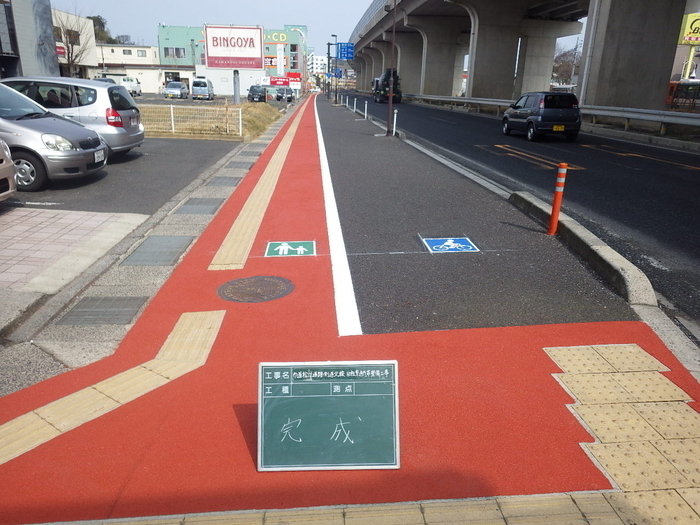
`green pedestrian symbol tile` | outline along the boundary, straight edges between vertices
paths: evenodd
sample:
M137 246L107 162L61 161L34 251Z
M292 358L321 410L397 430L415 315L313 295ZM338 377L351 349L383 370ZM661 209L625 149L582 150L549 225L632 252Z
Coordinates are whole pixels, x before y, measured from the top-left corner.
M287 241L283 242L269 242L267 248L265 256L270 257L299 256L303 256L316 255L315 246L315 241Z

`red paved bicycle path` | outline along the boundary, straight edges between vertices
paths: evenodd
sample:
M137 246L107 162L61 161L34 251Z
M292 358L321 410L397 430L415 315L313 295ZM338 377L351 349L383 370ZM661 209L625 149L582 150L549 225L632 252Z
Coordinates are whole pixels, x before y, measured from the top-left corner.
M221 330L206 365L152 392L0 466L0 524L12 524L235 510L407 501L608 489L611 485L578 444L594 441L565 406L573 401L551 375L560 371L542 348L596 344L636 343L673 370L665 375L697 400L698 385L647 326L637 321L338 337L337 333L313 103L307 103L297 110L304 113L277 187L244 270L210 271L206 269L290 124L290 119L193 247L123 341L114 356L0 399L0 424L155 357L182 312L227 310ZM401 468L397 470L275 472L258 473L256 469L258 362L273 361L369 360L396 359L399 363ZM218 298L217 287L233 279L257 275L276 275L292 280L296 290L282 299L261 303L234 303ZM297 241L316 240L317 257L262 258L268 241Z

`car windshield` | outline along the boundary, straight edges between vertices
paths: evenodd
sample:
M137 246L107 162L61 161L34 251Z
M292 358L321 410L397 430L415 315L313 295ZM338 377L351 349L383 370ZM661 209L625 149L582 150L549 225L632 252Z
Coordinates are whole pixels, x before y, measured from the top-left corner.
M193 87L201 88L205 88L207 87L207 83L204 81L199 81L195 80L193 83Z
M113 109L118 111L122 110L134 109L138 106L125 87L121 86L114 86L109 88L109 97Z
M253 93L261 93L263 90L264 89L260 86L253 86L250 88L250 92Z
M167 86L167 88L174 89L180 89L182 85L182 83L178 82L170 82Z
M37 116L42 116L48 113L45 109L28 98L22 95L13 89L4 85L0 85L0 117L8 119L12 119L29 118Z

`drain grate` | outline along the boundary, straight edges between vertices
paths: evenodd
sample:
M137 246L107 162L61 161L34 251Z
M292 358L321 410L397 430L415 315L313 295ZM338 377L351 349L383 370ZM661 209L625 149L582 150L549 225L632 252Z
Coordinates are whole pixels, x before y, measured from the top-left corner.
M176 211L175 214L199 214L206 215L215 213L224 201L224 199L212 198L191 198Z
M123 266L167 266L174 265L194 239L194 236L150 236L131 254L120 264Z
M87 297L79 301L57 324L62 325L106 325L113 324L122 325L131 323L134 317L142 306L148 299L148 297Z
M237 156L242 157L258 157L260 153L257 151L247 150L249 151L242 151L237 154Z
M294 289L293 283L289 280L281 277L271 276L255 276L230 281L220 286L217 291L219 297L225 300L237 302L253 303L269 301L281 298L291 293Z
M226 168L237 169L244 169L248 170L249 169L253 166L253 162L245 161L231 161L226 167Z
M209 186L226 187L234 187L238 185L241 181L241 177L232 177L218 176L213 178L205 185Z

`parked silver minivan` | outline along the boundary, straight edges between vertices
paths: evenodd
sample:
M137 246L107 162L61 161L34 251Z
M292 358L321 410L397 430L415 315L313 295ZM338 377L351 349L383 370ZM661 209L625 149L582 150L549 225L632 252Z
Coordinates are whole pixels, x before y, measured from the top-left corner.
M53 113L77 121L99 133L109 148L111 154L124 154L143 143L145 138L145 131L140 119L140 112L126 87L110 83L64 77L12 77L0 81L32 99Z
M203 77L197 77L193 80L191 93L192 99L200 99L213 100L215 95L214 94L214 90L212 82L210 80Z
M17 187L20 191L37 191L50 179L73 178L97 172L105 166L109 149L97 133L77 122L53 114L27 97L4 85L0 85L0 136L9 146L16 171L15 176Z

